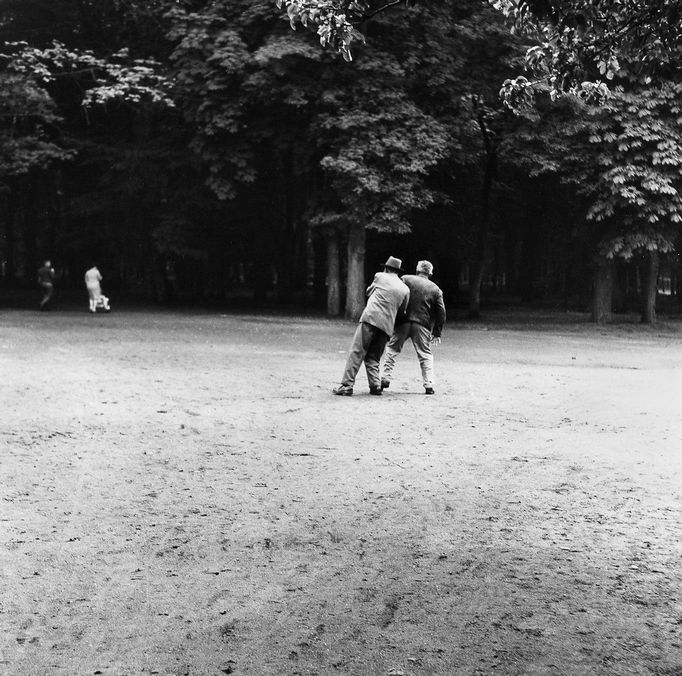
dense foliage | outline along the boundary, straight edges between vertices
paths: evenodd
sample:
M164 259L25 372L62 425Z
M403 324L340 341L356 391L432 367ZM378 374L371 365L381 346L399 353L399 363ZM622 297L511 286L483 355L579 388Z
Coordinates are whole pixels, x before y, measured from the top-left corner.
M682 10L679 3L654 0L595 0L591 2L580 0L490 0L491 5L502 13L516 32L532 36L536 43L527 51L527 60L533 70L542 74L554 89L561 91L573 87L595 73L611 78L621 70L620 60L632 61L633 55L637 57L634 72L647 79L662 73L669 76L680 69L679 57L682 46ZM321 45L339 53L347 60L352 60L353 43L365 43L365 35L357 28L373 17L397 7L429 6L424 0L275 0L278 7L285 10L292 29L299 23L316 29Z
M627 271L649 269L650 252L660 255L661 273L674 280L682 210L681 198L682 154L679 72L680 23L672 3L603 0L593 3L511 0L407 1L373 0L124 0L6 0L0 11L0 245L4 283L30 281L40 256L51 256L61 272L60 286L80 285L81 270L93 257L119 291L152 293L158 299L234 300L253 292L259 301L297 301L325 305L335 315L345 294L347 315L356 315L363 301L364 279L390 251L412 265L418 258L431 257L449 301L466 300L474 317L488 293L501 293L586 306L593 260L620 259L620 307L644 290L644 276Z

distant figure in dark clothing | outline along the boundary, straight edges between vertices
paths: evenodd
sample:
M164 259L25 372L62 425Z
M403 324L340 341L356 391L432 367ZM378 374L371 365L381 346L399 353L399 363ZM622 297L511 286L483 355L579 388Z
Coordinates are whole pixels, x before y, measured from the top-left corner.
M433 265L424 259L417 264L416 275L403 275L402 280L410 290L409 300L405 314L398 318L395 329L387 346L381 383L382 389L389 387L395 361L408 337L412 340L420 364L425 394L434 394L434 378L433 355L431 349L431 343L439 344L446 315L442 290L429 279L433 271Z
M55 273L50 260L45 260L43 266L38 269L38 281L43 291L43 297L40 304L40 310L47 310L54 290L53 282Z

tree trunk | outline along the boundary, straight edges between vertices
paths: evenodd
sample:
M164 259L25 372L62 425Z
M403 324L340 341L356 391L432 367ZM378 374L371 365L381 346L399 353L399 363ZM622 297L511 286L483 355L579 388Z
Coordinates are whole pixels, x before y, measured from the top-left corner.
M364 224L352 224L349 229L347 252L347 274L346 293L345 314L348 319L357 321L362 313L365 305L365 277L364 273L366 238Z
M15 276L14 259L14 225L13 221L14 215L12 205L12 197L10 188L0 183L0 235L4 240L4 248L0 249L0 253L3 257L5 264L2 274L2 282L10 286L14 281Z
M474 319L480 318L481 289L484 273L485 265L485 261L479 258L474 264L473 274L470 282L469 295L469 309L468 314L469 318Z
M48 251L54 252L57 247L58 239L58 233L63 231L63 183L62 174L60 169L56 169L51 180L47 181L50 186L50 191L48 199L48 215L49 213L48 228L46 238L46 247Z
M612 259L600 258L596 262L594 273L592 307L592 314L591 318L593 322L600 324L610 323L612 318L612 301L613 287L614 267Z
M616 313L627 312L627 271L622 262L614 263L614 277L612 301L612 307Z
M539 258L540 254L538 250L539 240L539 234L535 227L535 222L532 214L529 213L521 245L520 273L519 278L519 289L522 303L526 304L532 303L536 298L536 278Z
M644 284L643 291L643 301L641 323L654 324L656 321L656 307L657 285L660 260L658 251L649 251L646 256L646 263Z
M487 160L481 194L481 218L474 255L473 270L469 291L469 318L476 319L480 317L481 288L485 271L488 243L488 235L490 224L490 204L492 185L495 172L496 159L494 154L490 154Z
M149 256L149 262L145 264L146 282L148 297L159 303L164 303L167 299L162 263L157 254L154 253Z
M481 218L474 255L473 270L469 291L469 317L475 319L480 317L480 309L481 287L484 275L487 254L488 234L490 226L491 192L497 169L497 149L486 123L483 111L480 110L478 97L473 97L473 101L477 119L486 153L486 159L480 197L480 210Z
M339 234L338 230L334 229L328 233L327 240L327 276L327 315L331 317L337 316L341 313L340 277L339 244Z

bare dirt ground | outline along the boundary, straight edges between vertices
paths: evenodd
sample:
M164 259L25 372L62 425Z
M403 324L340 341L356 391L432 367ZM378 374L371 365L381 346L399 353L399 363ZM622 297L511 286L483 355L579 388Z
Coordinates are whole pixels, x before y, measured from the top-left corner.
M449 326L437 354L437 395L423 396L416 357L408 343L384 397L369 397L363 372L351 399L329 394L339 379L354 326L315 318L131 312L92 316L86 313L10 311L0 317L0 672L14 675L71 674L358 674L682 674L682 326L673 323L653 331L630 325L600 329L584 324Z

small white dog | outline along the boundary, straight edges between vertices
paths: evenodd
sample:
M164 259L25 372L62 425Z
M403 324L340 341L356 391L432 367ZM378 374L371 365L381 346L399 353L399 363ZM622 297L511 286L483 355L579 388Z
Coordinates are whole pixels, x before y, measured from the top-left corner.
M109 298L102 294L100 294L96 301L95 306L95 312L99 309L103 310L106 312L110 312L111 308L110 309Z

